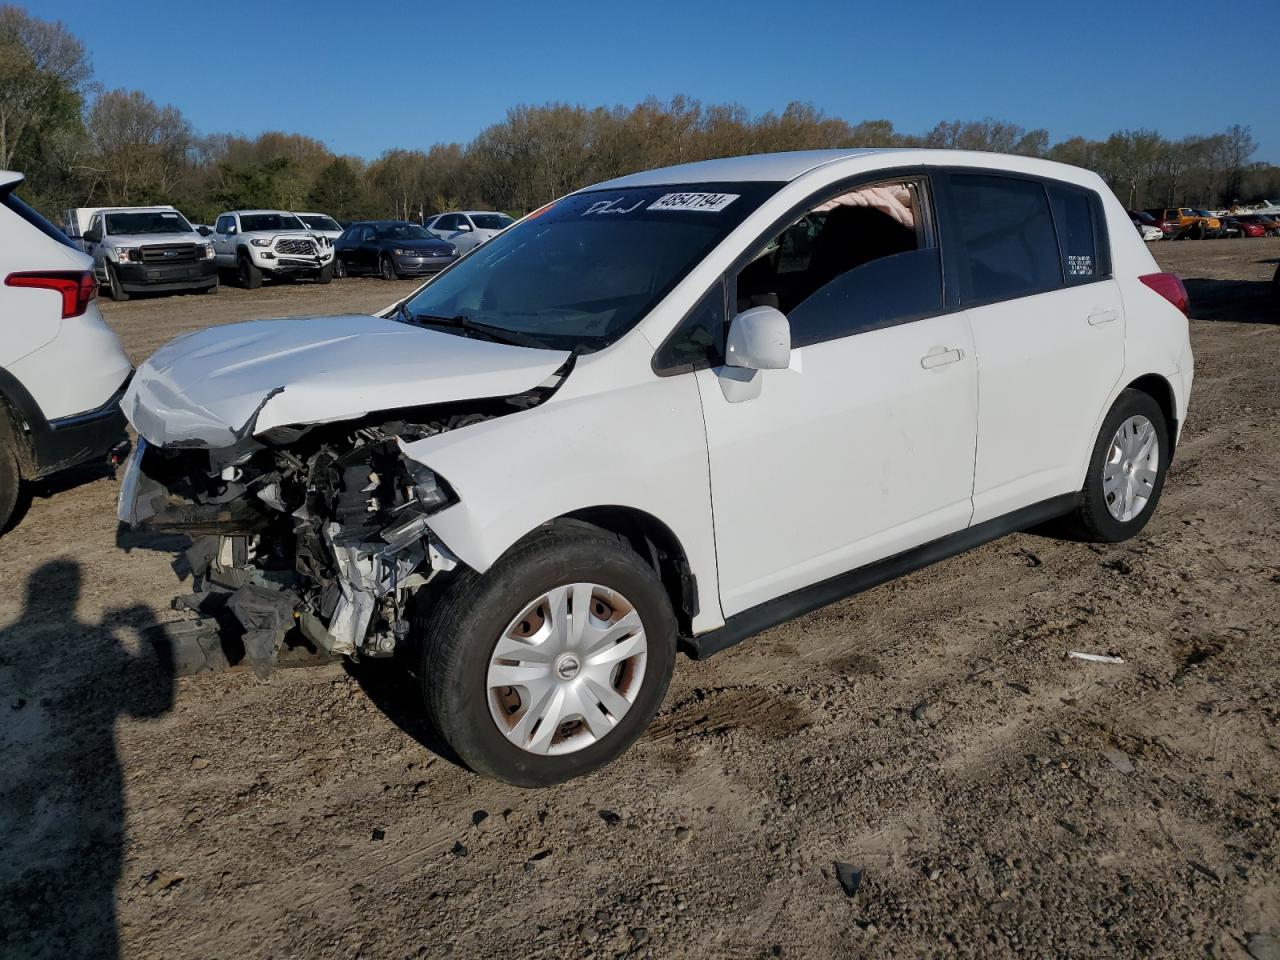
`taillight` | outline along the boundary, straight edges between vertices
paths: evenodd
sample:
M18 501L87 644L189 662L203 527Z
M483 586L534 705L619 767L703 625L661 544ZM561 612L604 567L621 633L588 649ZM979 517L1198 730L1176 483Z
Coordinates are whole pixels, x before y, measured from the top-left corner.
M1179 277L1170 273L1154 273L1138 277L1143 283L1167 300L1181 311L1184 315L1188 315L1189 305L1189 297L1184 285Z
M85 312L89 303L97 296L97 282L93 271L74 272L61 271L56 272L25 272L9 274L5 281L6 286L25 288L45 289L60 293L62 300L62 319L78 317Z

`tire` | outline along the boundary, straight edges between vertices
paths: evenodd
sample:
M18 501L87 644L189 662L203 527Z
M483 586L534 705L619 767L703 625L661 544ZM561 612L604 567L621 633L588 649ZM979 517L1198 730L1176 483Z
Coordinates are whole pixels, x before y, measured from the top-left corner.
M332 263L321 268L318 272L316 278L317 283L322 284L327 284L331 283L334 277L334 266Z
M108 281L108 294L113 301L119 302L128 301L131 295L121 287L118 275L114 266L109 261L105 264Z
M248 255L242 253L238 258L237 264L239 284L245 289L260 289L263 279L263 273L252 261Z
M382 279L391 281L399 279L394 263L391 258L384 255L380 260L379 265L379 271Z
M333 277L336 279L343 279L348 276L345 263L340 257L336 257L332 266L333 270Z
M1127 388L1121 394L1106 417L1094 446L1079 505L1073 518L1076 531L1086 540L1103 543L1117 543L1131 538L1143 529L1154 512L1162 492L1172 449L1172 440L1166 419L1158 403L1149 394ZM1128 427L1143 421L1150 425L1156 460L1152 469L1149 458L1134 456L1121 445L1118 433L1123 425ZM1136 495L1131 504L1132 512L1126 510L1126 488L1131 483ZM1141 451L1140 439L1129 430L1126 439ZM1148 483L1142 480L1143 470L1155 475Z
M7 410L0 406L0 536L7 530L16 512L22 488L17 455L12 429Z
M426 612L415 614L415 634L420 641L419 674L429 718L460 759L476 772L521 787L543 787L590 773L617 758L641 735L662 703L673 671L676 651L676 624L670 601L654 570L619 538L588 524L561 521L527 538L483 575L461 571ZM556 642L554 606L533 606L558 594L578 595L589 586L592 612L605 611L611 622L638 624L640 631L611 646L596 615L585 621L589 636L609 649L643 649L643 656L611 657L607 666L590 666L589 646L576 647L571 639L566 650ZM543 668L536 681L556 697L590 695L577 703L585 712L573 713L569 705L545 728L533 711L546 703L529 695L540 688L494 685L491 671L540 669L538 664L509 658L502 665L493 661L499 642L522 649L553 643L561 652ZM601 670L615 671L616 679L606 679L608 692L600 687ZM611 715L600 708L605 699L622 706ZM545 636L536 645L512 638L523 636ZM589 728L587 711L593 711L597 728Z
M1202 223L1196 223L1191 229L1190 234L1192 239L1201 240L1205 239L1206 235L1206 229Z
M215 295L219 292L220 286L220 281L216 276L213 285L211 285L204 288L201 292L207 295Z

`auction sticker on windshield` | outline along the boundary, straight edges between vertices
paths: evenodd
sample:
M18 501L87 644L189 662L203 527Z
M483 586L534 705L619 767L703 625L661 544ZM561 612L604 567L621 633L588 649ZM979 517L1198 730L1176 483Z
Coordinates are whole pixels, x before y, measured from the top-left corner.
M693 210L705 212L720 212L740 196L736 194L714 193L670 193L662 196L648 206L647 210Z

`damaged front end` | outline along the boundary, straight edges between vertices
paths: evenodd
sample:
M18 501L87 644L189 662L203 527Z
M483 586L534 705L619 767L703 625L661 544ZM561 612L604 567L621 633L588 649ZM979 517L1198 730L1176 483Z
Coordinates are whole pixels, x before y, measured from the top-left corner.
M445 480L404 453L404 444L487 419L500 413L492 410L413 418L367 419L358 423L302 428L277 428L224 448L160 448L140 439L121 484L119 518L132 527L189 534L193 541L185 556L196 590L174 604L239 631L245 658L261 676L270 672L287 637L294 628L321 652L355 657L391 655L408 635L408 600L419 588L457 567L458 561L427 527L428 517L458 499Z

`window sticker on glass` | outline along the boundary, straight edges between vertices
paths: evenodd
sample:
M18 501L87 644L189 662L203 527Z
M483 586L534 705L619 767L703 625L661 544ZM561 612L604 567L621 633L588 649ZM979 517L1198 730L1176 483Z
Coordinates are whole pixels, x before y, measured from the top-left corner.
M1067 259L1068 267L1068 274L1071 276L1090 276L1094 273L1093 266L1093 257L1089 255L1068 255Z
M647 210L691 210L703 212L720 212L730 205L740 195L723 193L671 193L664 195L649 205Z

